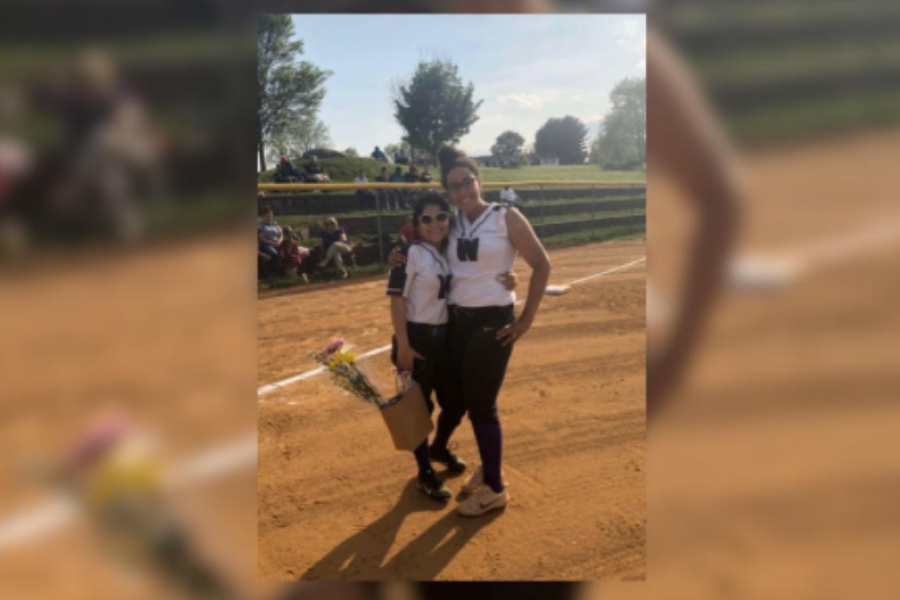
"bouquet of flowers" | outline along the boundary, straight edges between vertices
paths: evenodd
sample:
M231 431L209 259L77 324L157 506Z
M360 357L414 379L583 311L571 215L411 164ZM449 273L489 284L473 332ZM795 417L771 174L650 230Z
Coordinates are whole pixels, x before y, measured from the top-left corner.
M377 385L373 383L356 361L356 354L345 347L345 340L338 338L333 340L321 350L308 352L310 357L325 368L331 375L332 381L339 387L347 391L366 402L382 409L389 405L383 397Z

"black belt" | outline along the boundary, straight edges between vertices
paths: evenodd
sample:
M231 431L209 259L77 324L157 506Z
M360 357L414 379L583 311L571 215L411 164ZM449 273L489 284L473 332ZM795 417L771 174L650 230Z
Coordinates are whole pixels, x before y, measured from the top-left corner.
M450 305L449 308L452 316L458 319L486 319L498 317L506 317L514 313L513 309L513 305L501 306L473 307L463 307L455 305Z
M437 325L425 324L423 323L407 322L409 332L415 332L419 334L427 335L433 337L446 337L447 333L447 324Z

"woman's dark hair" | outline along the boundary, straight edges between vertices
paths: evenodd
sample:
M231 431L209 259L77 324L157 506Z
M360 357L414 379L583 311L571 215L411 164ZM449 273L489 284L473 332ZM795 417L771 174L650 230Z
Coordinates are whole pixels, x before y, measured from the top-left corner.
M447 189L447 177L450 171L456 168L465 168L471 171L477 179L480 179L480 171L476 162L470 158L462 151L450 146L443 146L438 153L438 159L441 169L441 182L444 188Z
M422 196L415 204L412 216L414 229L418 232L419 220L427 206L436 206L448 214L448 228L452 228L453 224L453 219L449 203L440 194L433 192L429 192ZM440 249L441 253L445 252L449 241L449 236L443 240Z

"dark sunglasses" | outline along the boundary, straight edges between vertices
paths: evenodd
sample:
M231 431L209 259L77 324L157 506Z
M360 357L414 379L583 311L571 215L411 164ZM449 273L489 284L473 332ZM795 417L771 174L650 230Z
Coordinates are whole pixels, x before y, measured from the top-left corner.
M421 215L419 218L420 223L425 225L429 225L432 223L433 217L437 222L442 223L447 221L449 217L448 213L442 212L434 216L430 215Z

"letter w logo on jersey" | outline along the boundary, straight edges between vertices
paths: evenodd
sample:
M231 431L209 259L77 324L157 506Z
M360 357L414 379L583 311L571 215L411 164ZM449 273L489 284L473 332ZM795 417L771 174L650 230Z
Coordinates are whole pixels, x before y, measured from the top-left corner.
M469 261L474 262L478 261L478 256L479 238L467 239L459 238L457 244L457 257L461 262L465 262Z
M446 299L449 295L451 279L452 279L452 274L447 275L438 275L440 282L439 299Z

